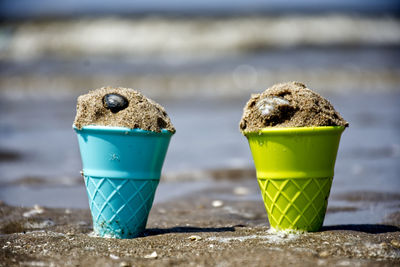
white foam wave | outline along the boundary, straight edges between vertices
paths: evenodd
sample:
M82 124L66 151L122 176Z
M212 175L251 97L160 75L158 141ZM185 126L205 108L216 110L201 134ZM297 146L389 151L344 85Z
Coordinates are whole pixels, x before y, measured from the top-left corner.
M302 45L357 45L361 44L374 45L398 45L400 41L400 22L399 18L381 17L356 17L341 15L329 15L311 16L300 15L294 16L237 17L223 18L172 18L150 17L138 19L109 18L97 19L86 19L67 21L51 21L47 23L32 23L17 25L11 34L2 35L0 39L0 59L23 59L40 57L51 54L63 55L71 57L108 55L115 56L167 56L172 54L175 58L215 56L231 53L236 53L263 49L288 47Z

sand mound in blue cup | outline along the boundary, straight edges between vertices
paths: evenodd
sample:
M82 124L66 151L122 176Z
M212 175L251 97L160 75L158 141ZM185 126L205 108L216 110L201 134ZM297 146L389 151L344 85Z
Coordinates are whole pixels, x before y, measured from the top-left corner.
M132 129L141 129L156 132L160 132L163 128L173 133L175 129L170 119L165 110L162 106L133 89L119 87L115 88L111 87L104 87L92 91L78 97L77 106L77 113L74 122L74 126L80 129L85 126L89 125L106 126L113 126L126 127Z

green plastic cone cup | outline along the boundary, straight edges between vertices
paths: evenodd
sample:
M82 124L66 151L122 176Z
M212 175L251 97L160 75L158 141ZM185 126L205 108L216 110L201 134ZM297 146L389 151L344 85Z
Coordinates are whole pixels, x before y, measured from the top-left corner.
M271 227L277 230L312 231L318 231L323 223L334 173L334 169L340 138L344 128L340 126L323 126L319 127L279 128L266 128L257 132L245 132L252 153L257 174L257 178L268 215Z

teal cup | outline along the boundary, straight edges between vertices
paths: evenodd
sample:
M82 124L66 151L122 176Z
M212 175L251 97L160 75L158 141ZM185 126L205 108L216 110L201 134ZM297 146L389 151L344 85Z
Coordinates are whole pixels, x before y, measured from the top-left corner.
M173 133L164 129L160 133L138 129L132 129L121 127L86 126L81 129L73 128L77 133L83 168L83 176L85 181L93 223L94 232L98 235L103 237L126 238L136 237L144 231L154 198L155 192L159 182L162 168L171 137Z

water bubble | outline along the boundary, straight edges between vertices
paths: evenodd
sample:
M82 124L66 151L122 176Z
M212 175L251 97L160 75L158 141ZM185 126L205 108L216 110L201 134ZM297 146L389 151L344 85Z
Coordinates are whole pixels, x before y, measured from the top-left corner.
M256 69L253 66L249 65L238 65L232 73L232 77L234 81L234 82L238 88L246 88L253 87L257 84L258 78L258 73Z

